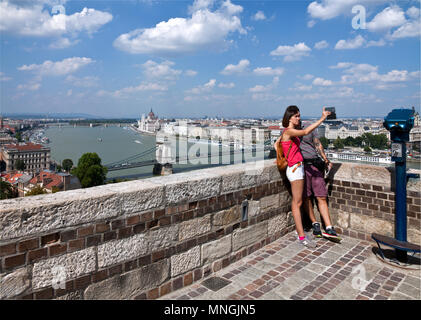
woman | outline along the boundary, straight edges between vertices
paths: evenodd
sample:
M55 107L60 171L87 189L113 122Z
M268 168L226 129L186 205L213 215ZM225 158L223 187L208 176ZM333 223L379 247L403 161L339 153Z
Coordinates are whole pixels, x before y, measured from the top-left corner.
M302 224L300 208L302 204L302 198L304 186L304 173L303 158L301 154L299 146L300 144L300 137L307 135L319 126L327 117L330 113L323 108L322 117L316 122L310 125L304 129L300 129L300 112L298 106L289 106L286 110L283 119L282 124L284 128L283 133L279 139L275 142L275 151L278 143L281 143L283 152L287 159L288 165L286 172L287 177L291 184L292 200L291 208L296 228L300 243L307 247L315 248L316 244L306 237Z

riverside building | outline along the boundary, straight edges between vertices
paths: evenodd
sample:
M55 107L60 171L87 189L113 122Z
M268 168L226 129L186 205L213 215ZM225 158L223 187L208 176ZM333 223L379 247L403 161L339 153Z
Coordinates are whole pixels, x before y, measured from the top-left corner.
M50 157L51 149L42 145L38 144L30 143L20 143L18 144L8 144L3 146L1 152L1 160L5 161L6 167L6 172L15 171L17 170L16 165L17 160L22 160L25 164L25 172L37 173L50 168Z

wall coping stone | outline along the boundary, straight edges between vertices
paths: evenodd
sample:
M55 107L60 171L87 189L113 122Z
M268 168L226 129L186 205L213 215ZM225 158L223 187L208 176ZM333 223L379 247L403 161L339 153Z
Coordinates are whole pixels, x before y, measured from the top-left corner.
M283 179L278 172L273 158L249 163L244 163L214 168L209 168L163 176L100 186L51 194L4 200L0 201L0 244L5 243L13 239L22 238L68 228L89 223L109 220L118 217L125 217L141 212L213 197L266 183L279 181ZM384 186L390 190L391 178L394 168L390 169L384 167L354 163L335 163L331 175L334 181L347 181ZM408 183L408 190L419 194L421 185L419 179ZM421 170L412 169L411 172L421 173Z

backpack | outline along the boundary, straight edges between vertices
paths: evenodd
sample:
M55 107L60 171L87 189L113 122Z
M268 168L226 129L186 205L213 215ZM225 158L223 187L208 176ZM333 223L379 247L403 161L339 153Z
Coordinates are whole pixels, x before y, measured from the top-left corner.
M281 142L283 134L285 130L282 133L281 137L278 144L275 144L275 148L277 155L276 163L279 171L285 171L288 165L287 158L291 149L292 145L292 141L291 141L286 157L285 156L283 152L282 146L282 142Z

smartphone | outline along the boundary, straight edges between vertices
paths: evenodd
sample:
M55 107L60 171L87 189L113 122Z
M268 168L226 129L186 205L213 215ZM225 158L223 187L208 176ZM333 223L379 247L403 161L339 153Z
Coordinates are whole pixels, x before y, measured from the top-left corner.
M336 119L336 116L335 107L326 107L325 110L331 112L331 113L327 118L327 120L332 120Z

